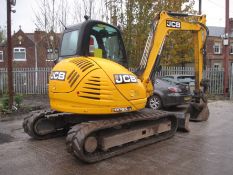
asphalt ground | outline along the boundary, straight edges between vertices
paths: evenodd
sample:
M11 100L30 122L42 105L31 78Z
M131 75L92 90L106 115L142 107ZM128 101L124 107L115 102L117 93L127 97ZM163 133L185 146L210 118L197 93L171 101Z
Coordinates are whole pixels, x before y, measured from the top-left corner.
M209 103L210 117L208 121L199 123L195 122L190 123L191 133L177 132L173 138L135 150L125 154L115 157L93 164L84 164L66 151L65 141L65 137L39 141L32 139L22 131L22 119L25 115L21 114L13 119L5 119L0 122L0 175L83 175L93 174L98 175L138 175L142 174L171 175L233 175L233 102L227 101L216 101Z

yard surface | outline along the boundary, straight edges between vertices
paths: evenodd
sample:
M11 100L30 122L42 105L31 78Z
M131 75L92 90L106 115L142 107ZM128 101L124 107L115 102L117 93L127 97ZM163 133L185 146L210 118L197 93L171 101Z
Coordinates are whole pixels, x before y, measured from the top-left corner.
M58 138L40 141L34 140L24 133L21 124L25 115L20 114L12 120L5 119L0 122L0 174L3 175L67 175L85 175L89 174L110 175L128 175L149 174L164 175L168 174L175 175L206 175L233 174L233 103L229 101L216 101L209 103L210 113L210 117L207 122L197 123L190 123L191 133L186 133L178 132L173 138L139 149L133 151L95 164L84 164L66 152L65 137ZM43 105L47 106L45 98Z

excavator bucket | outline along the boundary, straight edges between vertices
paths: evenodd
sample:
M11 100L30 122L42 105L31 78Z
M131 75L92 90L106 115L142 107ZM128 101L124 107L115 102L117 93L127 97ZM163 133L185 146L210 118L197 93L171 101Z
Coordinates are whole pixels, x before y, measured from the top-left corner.
M191 102L189 107L190 115L190 120L193 121L207 121L209 117L209 109L207 103L208 102L206 102L201 99L200 102L201 103Z
M209 80L207 79L202 79L200 84L203 88L203 90L201 91L194 91L194 95L192 101L191 100L189 108L190 116L190 120L193 121L207 121L209 117L209 113L208 102L206 94L207 91L209 86Z

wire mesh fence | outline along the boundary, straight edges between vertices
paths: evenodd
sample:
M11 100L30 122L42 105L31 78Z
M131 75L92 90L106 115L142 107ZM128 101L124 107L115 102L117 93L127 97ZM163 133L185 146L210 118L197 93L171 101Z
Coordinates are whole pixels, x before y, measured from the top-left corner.
M48 90L48 87L49 75L51 71L51 68L17 68L13 70L14 93L27 94L46 94ZM224 70L222 69L214 69L210 68L206 70L205 69L203 76L203 78L205 78L209 79L210 83L209 93L215 95L220 95L224 93L223 89L224 75ZM192 67L163 67L161 71L159 72L157 76L176 75L193 75L194 77L194 68ZM6 93L7 91L7 70L5 69L0 69L0 93ZM129 69L132 71L133 69L134 68ZM231 85L232 85L232 81L231 80ZM232 86L231 87L232 90Z

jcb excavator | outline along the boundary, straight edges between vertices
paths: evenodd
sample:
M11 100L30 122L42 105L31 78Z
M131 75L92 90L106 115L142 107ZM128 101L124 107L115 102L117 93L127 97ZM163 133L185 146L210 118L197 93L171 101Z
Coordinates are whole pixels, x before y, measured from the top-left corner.
M156 15L153 21L140 66L134 74L127 69L128 65L124 46L120 32L116 27L103 22L92 20L88 20L80 24L65 29L62 39L59 54L59 60L53 69L51 73L49 85L49 95L51 110L34 112L24 120L23 125L24 130L32 137L38 139L46 139L64 134L68 132L66 140L67 150L81 160L89 163L98 161L133 150L137 148L163 140L171 137L176 133L178 122L174 113L162 111L154 111L151 109L146 109L147 98L152 95L154 77L159 68L160 56L166 37L173 31L177 30L192 31L194 39L196 90L190 110L191 118L198 120L206 120L208 116L208 109L204 94L200 87L203 69L203 51L207 34L207 29L205 25L206 20L205 16L199 16L195 15L199 20L196 22L185 21L180 19L191 15L163 11Z

